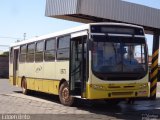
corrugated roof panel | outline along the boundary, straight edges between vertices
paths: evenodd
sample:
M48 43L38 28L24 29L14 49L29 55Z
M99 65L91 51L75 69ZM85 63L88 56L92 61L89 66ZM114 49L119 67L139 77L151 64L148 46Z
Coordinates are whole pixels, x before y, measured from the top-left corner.
M136 24L152 28L159 28L160 30L160 10L144 6L119 0L47 0L46 5L46 16L49 16L59 18L81 22L87 22L91 20L92 21L93 20L97 22L99 21L99 22L107 20L112 21L116 21L128 23Z
M77 10L77 8L78 0L46 0L46 10L45 15L48 16L53 16L53 15L55 16L60 15L75 14Z

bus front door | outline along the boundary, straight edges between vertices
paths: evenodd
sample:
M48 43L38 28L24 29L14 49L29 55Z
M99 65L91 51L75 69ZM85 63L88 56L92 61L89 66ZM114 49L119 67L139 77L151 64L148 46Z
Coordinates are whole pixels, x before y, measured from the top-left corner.
M70 71L69 84L70 94L74 96L78 96L85 97L86 85L86 81L85 83L86 79L86 42L87 36L81 36L79 37L71 38L70 55Z
M16 85L17 74L18 70L18 58L19 50L18 49L14 49L13 60L13 85Z

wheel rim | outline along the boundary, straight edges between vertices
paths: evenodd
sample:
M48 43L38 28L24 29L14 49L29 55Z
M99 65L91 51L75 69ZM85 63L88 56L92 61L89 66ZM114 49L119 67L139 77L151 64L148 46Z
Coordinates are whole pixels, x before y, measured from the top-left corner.
M62 97L64 101L64 102L68 102L70 99L69 93L69 89L68 88L64 88L62 91Z

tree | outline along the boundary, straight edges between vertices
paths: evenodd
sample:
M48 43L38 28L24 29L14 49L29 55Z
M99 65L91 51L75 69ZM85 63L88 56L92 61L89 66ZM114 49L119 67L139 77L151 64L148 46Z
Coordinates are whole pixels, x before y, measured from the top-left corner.
M9 51L6 51L2 53L1 56L9 56Z

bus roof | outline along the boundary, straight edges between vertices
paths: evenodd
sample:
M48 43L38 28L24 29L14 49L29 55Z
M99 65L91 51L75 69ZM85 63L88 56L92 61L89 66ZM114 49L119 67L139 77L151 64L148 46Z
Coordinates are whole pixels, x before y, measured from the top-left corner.
M37 37L36 37L26 40L11 44L10 47L14 47L25 44L38 41L43 40L50 38L56 37L58 36L62 36L70 33L74 33L80 31L86 30L89 29L90 25L112 25L121 26L125 26L136 27L144 29L143 28L143 27L135 25L122 23L116 23L106 22L108 23L104 22L99 22L101 23L94 23L86 24L76 27L64 30L57 32L56 32L49 34Z
M18 46L20 45L29 43L38 41L43 40L50 38L57 37L57 36L61 36L62 34L62 36L67 34L76 32L89 29L89 24L84 24L86 25L83 25L76 27L64 30L56 32L49 34L36 37L26 40L21 41L16 43L11 44L10 48L11 47Z

